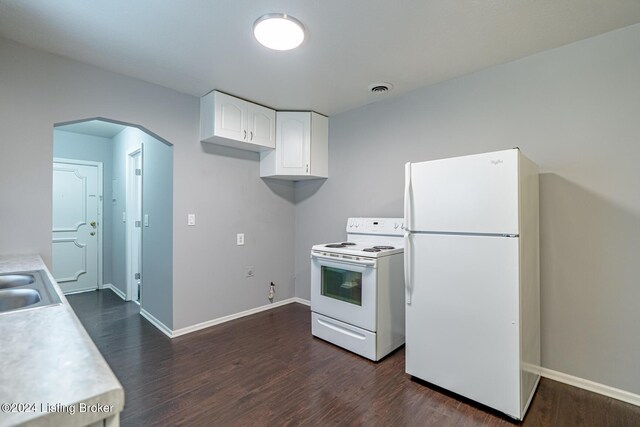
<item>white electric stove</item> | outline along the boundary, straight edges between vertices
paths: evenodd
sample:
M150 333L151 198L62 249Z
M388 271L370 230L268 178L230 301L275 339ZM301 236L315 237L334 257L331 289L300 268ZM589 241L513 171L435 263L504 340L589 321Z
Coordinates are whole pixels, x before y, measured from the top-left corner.
M311 253L311 290L312 334L318 337L372 360L377 361L404 343L404 272L403 263L404 241L403 218L349 218L346 227L347 237L345 241L313 245Z

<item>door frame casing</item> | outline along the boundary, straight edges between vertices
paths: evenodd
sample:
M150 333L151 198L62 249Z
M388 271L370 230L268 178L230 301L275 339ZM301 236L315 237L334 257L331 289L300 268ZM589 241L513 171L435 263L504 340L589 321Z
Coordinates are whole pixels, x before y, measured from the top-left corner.
M131 195L132 197L131 188L132 184L131 179L131 174L132 168L135 169L135 157L139 152L141 167L143 163L143 146L141 142L140 144L127 150L126 155L126 168L125 172L126 182L125 192L126 196L125 208L126 216L126 227L125 227L126 241L126 301L135 301L133 297L135 292L134 285L134 281L132 278L132 255L131 251L132 241L132 230L135 230L135 220L134 216L129 208L132 204ZM140 233L139 249L140 255L140 270L142 270L141 266L142 260L142 250L143 206L142 183L141 181L140 190L138 196L140 200L140 222L141 220ZM138 302L142 307L142 292ZM143 180L142 174L139 180Z
M97 167L97 175L98 199L97 214L98 218L97 225L97 231L98 235L97 244L97 285L98 289L103 289L103 218L103 162L83 160L65 158L53 157L53 163L73 164L87 166L93 166Z

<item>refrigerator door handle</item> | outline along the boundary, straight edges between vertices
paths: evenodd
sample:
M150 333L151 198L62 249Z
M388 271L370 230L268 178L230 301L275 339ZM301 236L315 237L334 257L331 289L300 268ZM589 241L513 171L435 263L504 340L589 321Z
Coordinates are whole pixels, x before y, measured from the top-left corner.
M404 201L404 226L405 230L412 230L411 211L411 194L412 190L411 185L411 163L408 161L405 165L405 178Z
M411 305L412 301L412 291L413 293L412 284L412 265L411 234L410 232L405 232L404 237L405 241L404 256L405 257L404 268L405 289L406 303L407 305Z

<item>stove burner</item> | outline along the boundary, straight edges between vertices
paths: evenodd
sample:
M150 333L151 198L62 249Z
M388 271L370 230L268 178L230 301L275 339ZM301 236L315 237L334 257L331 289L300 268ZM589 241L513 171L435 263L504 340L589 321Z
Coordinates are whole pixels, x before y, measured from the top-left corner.
M375 246L372 248L376 249L383 250L389 250L396 249L392 246Z
M328 244L324 246L330 248L342 248L347 247L343 244Z
M352 246L356 245L356 243L350 242L344 242L340 243L341 245L346 246Z
M372 248L365 248L361 250L364 252L379 252L382 250L375 247Z

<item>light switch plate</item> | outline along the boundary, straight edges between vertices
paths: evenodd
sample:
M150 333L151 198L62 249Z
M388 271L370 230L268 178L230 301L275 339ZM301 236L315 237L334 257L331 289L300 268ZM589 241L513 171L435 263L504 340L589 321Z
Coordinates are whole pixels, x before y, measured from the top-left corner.
M195 226L196 222L195 214L188 214L188 220L187 225L190 226Z
M244 233L238 233L237 236L237 245L244 245Z
M145 214L143 219L144 225L145 227L149 227L149 215L147 214Z

